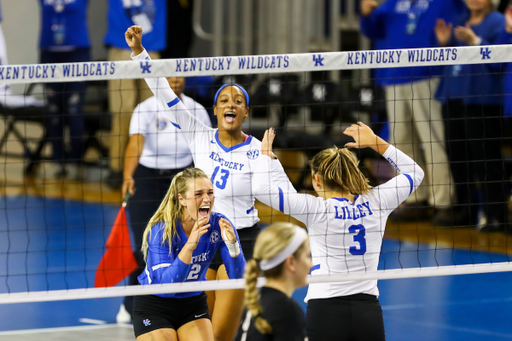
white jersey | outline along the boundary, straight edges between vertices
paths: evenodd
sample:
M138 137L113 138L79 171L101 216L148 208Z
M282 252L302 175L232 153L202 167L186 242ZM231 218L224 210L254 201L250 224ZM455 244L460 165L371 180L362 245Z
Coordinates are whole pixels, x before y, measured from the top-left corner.
M267 175L271 160L268 156L259 157L258 172L254 175L253 190L258 196L258 200L291 216L306 224L310 240L313 264L311 276L333 274L364 273L377 270L382 242L388 216L401 203L420 185L424 175L423 170L409 157L391 145L383 155L401 174L382 185L375 187L369 194L356 196L352 202L345 198L335 198L325 199L306 194L288 193L278 185ZM378 296L377 280L366 280L331 283L310 284L305 300L335 297L363 293Z
M161 104L166 106L167 116L171 124L178 128L189 147L196 167L202 169L210 178L213 184L215 199L213 211L226 215L234 224L237 229L251 227L259 221L258 212L254 206L255 197L252 191L252 182L258 159L261 158L261 142L252 136L248 136L246 141L228 148L221 143L218 138L218 130L210 128L188 112L186 108L173 92L165 78L146 78L146 82ZM295 192L282 166L278 160L271 161L270 170L274 181L289 192ZM150 59L148 53L145 51L136 56L131 55L134 60L143 60Z
M129 131L130 135L139 134L145 137L143 149L139 162L143 166L155 169L175 169L184 168L188 166L192 163L193 159L187 143L178 131L176 127L170 123L165 114L165 108L158 101L154 95L137 106L132 114ZM184 94L182 94L181 99L185 107L196 117L207 126L211 127L211 122L207 112L203 106Z

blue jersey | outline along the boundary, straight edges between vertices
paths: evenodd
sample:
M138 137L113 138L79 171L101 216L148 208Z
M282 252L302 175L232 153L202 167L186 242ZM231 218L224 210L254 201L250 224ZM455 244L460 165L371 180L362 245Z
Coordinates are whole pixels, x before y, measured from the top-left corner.
M202 235L196 248L193 252L191 264L186 264L177 257L188 240L184 232L180 221L176 221L176 228L177 236L173 237L171 249L168 242L162 243L162 239L164 228L163 222L154 225L148 238L148 251L145 270L138 277L139 283L143 285L181 282L202 281L206 280L206 272L216 252L220 249L221 255L225 265L229 278L233 279L243 277L246 262L242 251L237 257L231 257L227 248L221 236L221 230L219 224L220 219L223 218L229 221L226 217L218 213L212 212L209 222L211 225L207 233ZM156 295L162 297L184 298L198 295L202 292L185 292L187 293L164 294ZM234 228L237 240L240 240Z
M39 47L42 49L55 48L55 47L71 49L72 48L86 48L90 46L87 24L87 6L88 0L69 0L65 1L53 0L40 0L41 10L41 29Z
M458 65L444 66L444 73L436 94L436 98L444 104L448 100L460 100L467 105L502 105L503 75L496 64L468 64L466 65ZM493 10L480 24L470 26L472 30L481 40L480 45L492 45L496 43L498 38L505 27L505 20L503 14ZM455 21L454 26L464 26L469 19L469 15L463 15L459 20ZM456 46L467 46L467 44L456 40L452 35L452 39L449 45Z
M165 0L141 0L137 1L109 0L108 23L108 28L104 40L107 45L123 49L130 49L125 41L124 33L130 26L135 25L141 26L143 30L144 47L149 51L160 51L166 48L166 31L167 9Z
M436 47L438 44L434 29L437 19L441 18L450 24L462 13L467 11L465 4L462 0L387 0L367 17L361 17L360 24L362 33L370 39L379 41L377 48L382 49L395 49ZM385 86L423 80L439 74L441 69L429 67L413 67L383 68L377 72L378 77L377 81L378 85ZM408 58L413 62L415 57L401 55L401 59Z

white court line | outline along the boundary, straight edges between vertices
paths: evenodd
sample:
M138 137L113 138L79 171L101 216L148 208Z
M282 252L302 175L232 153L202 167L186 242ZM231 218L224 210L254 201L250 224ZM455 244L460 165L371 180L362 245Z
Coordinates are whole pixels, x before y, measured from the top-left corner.
M56 332L75 331L82 330L86 330L105 329L113 327L125 327L133 328L132 325L128 324L124 326L121 324L104 324L102 325L91 325L83 326L61 327L50 328L30 329L24 330L2 331L0 332L0 336L5 335L29 334L39 333Z
M101 325L106 324L106 321L94 319L86 318L81 318L80 317L79 322L84 323L96 325Z

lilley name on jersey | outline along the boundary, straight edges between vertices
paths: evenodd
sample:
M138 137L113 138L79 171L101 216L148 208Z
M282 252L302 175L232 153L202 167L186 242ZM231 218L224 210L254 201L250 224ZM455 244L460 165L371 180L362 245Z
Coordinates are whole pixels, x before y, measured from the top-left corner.
M351 207L342 206L342 207L335 206L336 214L334 219L338 219L347 220L345 219L354 220L367 216L373 215L369 202L367 202L360 204L354 205Z

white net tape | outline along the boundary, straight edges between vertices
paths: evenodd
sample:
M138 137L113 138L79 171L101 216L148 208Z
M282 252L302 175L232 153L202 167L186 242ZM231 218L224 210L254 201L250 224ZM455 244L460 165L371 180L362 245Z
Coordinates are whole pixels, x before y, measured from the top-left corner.
M366 69L419 66L433 66L511 62L512 46L506 45L486 46L411 49L345 52L310 53L250 56L236 56L201 58L154 60L139 62L132 61L106 62L95 62L19 65L0 66L0 83L8 83L12 84L27 83L129 79L149 77L163 77L180 76L185 77L211 75L229 75L271 73Z

